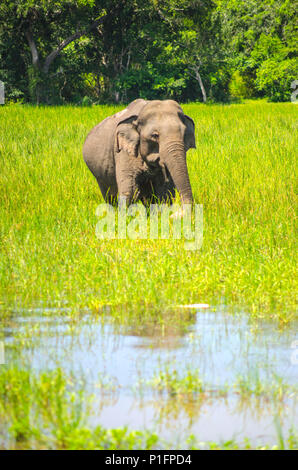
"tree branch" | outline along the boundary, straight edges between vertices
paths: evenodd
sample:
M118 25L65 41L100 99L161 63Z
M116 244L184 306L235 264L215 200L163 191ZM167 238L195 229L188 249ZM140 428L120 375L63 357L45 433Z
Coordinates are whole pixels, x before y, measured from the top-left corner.
M50 65L65 47L76 39L80 38L82 36L87 34L92 30L96 28L103 20L107 15L105 15L99 19L95 20L89 27L83 30L76 31L75 33L71 35L60 43L56 49L54 50L46 57L43 68L44 73L47 74L49 70Z
M25 33L26 38L27 38L31 53L32 57L32 63L34 67L39 67L40 65L39 57L36 45L34 40L32 34L31 30L27 30Z

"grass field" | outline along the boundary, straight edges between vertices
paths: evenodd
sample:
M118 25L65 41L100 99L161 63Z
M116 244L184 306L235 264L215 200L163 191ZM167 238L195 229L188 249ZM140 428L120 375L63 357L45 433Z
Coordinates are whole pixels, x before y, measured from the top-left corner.
M45 306L67 302L71 307L79 309L109 304L141 303L157 307L203 302L243 306L254 315L269 315L283 322L289 321L293 316L295 280L295 179L296 109L293 104L270 104L262 102L250 102L242 105L220 106L185 105L184 110L195 120L197 149L188 152L188 164L195 201L204 205L204 240L202 249L194 252L183 250L183 241L140 240L135 242L115 240L99 241L95 236L96 215L95 210L101 198L96 182L82 160L82 144L87 133L97 122L119 109L105 106L88 108L63 107L51 108L36 108L28 106L9 106L1 108L0 160L1 273L0 294L5 309L18 306L29 307L41 300Z
M96 316L106 309L120 323L129 323L136 331L146 321L164 333L177 326L183 331L184 314L174 307L182 304L207 303L214 307L224 305L230 310L245 311L256 326L265 319L281 327L291 325L296 319L297 272L294 254L296 246L295 229L296 208L297 110L293 104L270 104L263 101L249 101L243 104L213 105L187 104L182 108L195 121L197 148L188 152L188 165L195 202L204 205L204 238L201 250L190 251L184 250L184 240L98 240L95 235L96 218L95 211L102 198L95 180L83 162L82 145L89 130L107 116L122 108L107 106L81 107L35 107L18 105L2 106L0 110L0 323L4 328L18 316L39 308L42 315L49 316L55 308L55 315L70 315L74 318L84 318L84 311ZM95 447L104 448L154 448L157 436L131 433L127 431L79 428L77 411L84 398L65 393L67 379L62 370L29 376L27 369L0 365L0 411L17 442L16 447L29 447L19 443L26 439L39 439L37 428L29 425L30 404L35 403L36 416L53 427L56 447L69 448ZM183 384L201 393L201 382L183 372L177 384L165 380L166 388L175 390ZM237 448L236 443L230 442L223 448ZM48 442L39 441L38 447L48 447ZM62 402L51 402L54 393ZM21 349L33 330L20 343ZM281 439L280 449L285 445Z

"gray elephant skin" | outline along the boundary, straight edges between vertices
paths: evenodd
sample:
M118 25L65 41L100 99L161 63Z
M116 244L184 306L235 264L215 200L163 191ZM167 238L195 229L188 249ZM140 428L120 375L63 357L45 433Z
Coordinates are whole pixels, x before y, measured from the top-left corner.
M179 193L183 203L193 203L193 198L186 161L186 154L189 148L195 148L195 128L193 120L184 114L182 109L178 103L172 100L158 101L146 101L142 99L138 99L129 104L127 108L105 119L91 130L86 139L83 148L83 156L85 162L97 181L105 201L111 203L116 202L118 197L125 197L128 204L137 201L141 201L145 204L156 201L172 202L176 188Z

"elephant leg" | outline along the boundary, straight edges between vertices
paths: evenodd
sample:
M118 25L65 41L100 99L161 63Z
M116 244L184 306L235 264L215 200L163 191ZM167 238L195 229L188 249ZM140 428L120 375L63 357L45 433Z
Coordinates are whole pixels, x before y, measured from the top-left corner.
M110 204L113 205L117 200L117 190L115 187L107 185L107 184L102 181L100 181L97 179L98 184L101 192L105 201Z
M135 166L134 157L132 157L125 152L123 151L116 154L116 178L118 189L118 198L125 197L128 205L133 202L137 201L139 199L140 193L138 186L136 183L137 169Z

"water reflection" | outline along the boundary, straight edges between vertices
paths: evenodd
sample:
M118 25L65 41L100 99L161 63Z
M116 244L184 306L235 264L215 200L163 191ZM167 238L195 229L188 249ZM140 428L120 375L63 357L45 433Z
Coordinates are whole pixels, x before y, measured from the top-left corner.
M101 312L96 315L90 312L74 317L66 311L59 317L56 311L43 316L40 310L24 314L17 313L4 328L7 362L40 371L61 367L65 372L74 374L77 379L84 380L86 391L96 395L89 425L101 424L108 427L128 426L133 429L150 429L158 431L162 438L183 442L188 435L194 433L201 441L236 438L241 440L246 436L256 443L263 439L267 443L276 442L275 416L279 416L285 436L291 427L297 426L297 397L293 388L297 383L298 366L291 362L291 345L296 338L296 323L282 332L271 322L259 322L257 331L249 320L249 316L242 313L229 314L225 309L215 311L197 312L178 309L159 311L145 309L138 311L128 308ZM171 395L166 392L158 393L150 384L150 380L166 367L176 369L182 377L186 370L198 370L205 390L201 393Z

